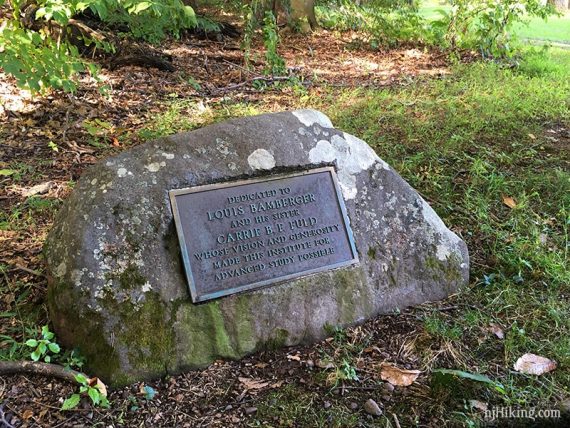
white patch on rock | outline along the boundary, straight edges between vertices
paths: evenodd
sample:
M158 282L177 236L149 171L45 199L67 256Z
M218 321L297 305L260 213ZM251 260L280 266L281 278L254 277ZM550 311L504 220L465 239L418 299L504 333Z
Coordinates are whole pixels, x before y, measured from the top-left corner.
M291 112L297 119L307 127L310 127L316 123L317 124L324 128L333 128L333 124L327 116L321 112L315 110L309 109L304 109Z
M84 270L74 269L71 273L71 279L73 283L74 283L76 287L81 287L81 280L84 273L83 271L85 271L88 269L84 268L82 269Z
M170 160L174 159L175 155L171 153L162 152L161 155L167 159Z
M163 160L162 162L157 162L151 163L145 166L144 168L148 170L150 172L158 172L161 168L166 166L166 164Z
M336 152L331 143L325 140L321 140L317 142L316 146L309 151L309 158L310 162L316 164L324 162L333 162L336 158Z
M447 260L447 258L451 255L451 251L450 250L447 246L440 244L436 246L436 256L438 260L443 261Z
M91 185L96 185L98 180L96 179L98 178L94 178L91 182Z
M336 160L339 183L345 200L354 199L358 192L356 185L356 175L363 171L368 169L376 163L382 164L383 168L389 168L365 142L349 134L343 133L344 138L339 135L333 135L330 142L323 140L318 141L314 148L309 151L309 159L311 163L332 162Z
M248 163L250 167L254 170L260 170L258 169L267 170L272 169L276 163L274 158L272 154L268 151L264 149L257 149L249 155L248 159Z
M125 168L119 168L117 171L117 176L120 178L122 178L126 176L128 172L129 171Z

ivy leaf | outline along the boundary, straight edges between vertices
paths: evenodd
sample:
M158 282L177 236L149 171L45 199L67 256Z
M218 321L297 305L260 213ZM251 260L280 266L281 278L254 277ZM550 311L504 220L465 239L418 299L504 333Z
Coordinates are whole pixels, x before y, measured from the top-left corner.
M38 349L36 349L31 353L31 357L33 361L38 361L40 359L41 355L41 354Z
M79 404L80 400L80 395L78 394L73 394L63 402L61 409L62 410L70 410L74 408Z
M88 381L86 377L85 376L81 374L77 374L75 377L75 379L79 384L86 385Z
M42 327L42 335L45 340L50 340L54 338L54 333L50 331L49 330L48 326L47 325Z
M58 344L54 343L50 343L48 344L48 348L52 353L56 354L60 352L60 347Z
M34 348L37 347L38 343L37 340L33 339L30 339L25 342L26 346Z
M89 388L88 390L88 394L92 401L94 405L97 405L99 403L100 399L100 395L99 391L95 388Z

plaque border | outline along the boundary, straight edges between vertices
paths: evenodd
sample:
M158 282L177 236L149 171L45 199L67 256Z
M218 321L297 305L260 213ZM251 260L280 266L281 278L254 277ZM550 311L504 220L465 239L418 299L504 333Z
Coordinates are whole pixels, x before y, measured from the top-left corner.
M350 221L339 185L335 169L332 165L295 172L274 175L267 177L260 177L213 184L199 185L186 188L169 190L169 197L185 271L187 282L193 303L199 303L226 296L278 284L293 279L360 263L352 230L350 226ZM231 187L235 187L262 182L274 181L286 178L303 176L327 171L331 176L336 194L336 201L339 207L345 231L347 235L352 256L349 260L275 278L271 278L242 286L234 287L210 293L199 294L193 275L180 216L176 200L177 196L193 193L199 193Z

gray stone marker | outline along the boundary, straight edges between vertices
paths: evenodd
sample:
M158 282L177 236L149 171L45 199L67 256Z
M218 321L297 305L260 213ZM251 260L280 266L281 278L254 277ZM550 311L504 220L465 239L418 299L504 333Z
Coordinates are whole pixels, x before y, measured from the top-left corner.
M325 115L312 109L237 119L147 143L96 164L84 173L59 214L44 246L49 275L48 302L51 318L60 341L68 347L79 347L94 374L115 385L206 366L218 358L239 358L262 348L313 342L326 336L324 325L345 326L360 323L374 315L448 296L468 281L469 260L465 243L446 227L430 206L362 140L335 129ZM241 232L242 243L264 242L255 259L248 247L232 258L232 246ZM249 205L264 202L270 217L255 228L256 214ZM294 199L287 203L271 191L288 188ZM242 206L244 213L228 220L223 210ZM214 299L200 304L191 301L192 282L197 285L195 301ZM293 267L283 261L278 252L294 257ZM211 263L200 263L198 255L209 252ZM330 171L331 184L317 174ZM277 228L280 233L269 235L265 227ZM313 254L309 263L303 263L302 254ZM259 192L254 202L241 200ZM264 269L247 268L262 263ZM175 223L173 212L181 214Z

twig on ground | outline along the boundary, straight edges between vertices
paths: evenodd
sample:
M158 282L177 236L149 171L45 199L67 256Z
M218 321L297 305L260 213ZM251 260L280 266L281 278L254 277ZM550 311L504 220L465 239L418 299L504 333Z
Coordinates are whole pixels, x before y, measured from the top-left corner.
M5 402L0 405L0 427L5 428L15 428L6 418L4 410L4 405L5 407L6 402Z
M53 377L69 382L76 383L75 377L78 375L82 375L87 378L90 377L82 373L59 365L40 362L28 361L0 361L0 375L15 374L35 374Z
M399 422L398 418L396 414L392 414L396 427L397 428L401 428L401 426Z
M42 273L38 271L22 266L18 264L15 264L14 267L25 272L32 274L36 276L44 277L46 276Z

